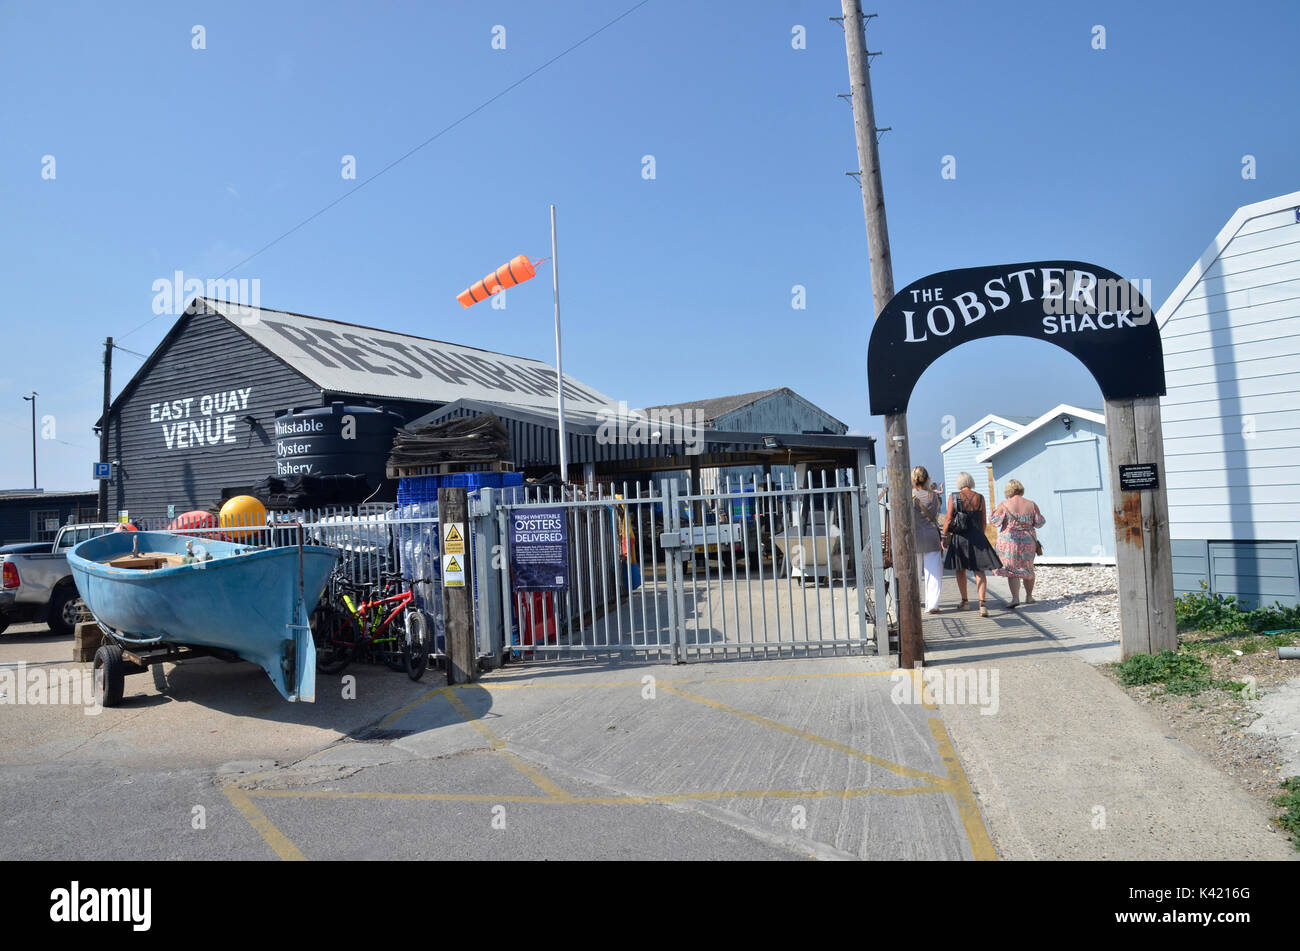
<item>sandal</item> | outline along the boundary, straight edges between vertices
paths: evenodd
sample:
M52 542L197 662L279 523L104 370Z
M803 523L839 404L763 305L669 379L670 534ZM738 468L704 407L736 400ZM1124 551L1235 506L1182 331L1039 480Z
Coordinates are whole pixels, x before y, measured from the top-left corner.
M1009 609L1013 609L1017 608L1021 603L1017 601L1012 601L1008 606Z
M985 602L981 601L979 604L979 613L981 617L988 617L989 615L988 611L985 605Z
M969 599L963 599L959 604L957 610L969 610Z

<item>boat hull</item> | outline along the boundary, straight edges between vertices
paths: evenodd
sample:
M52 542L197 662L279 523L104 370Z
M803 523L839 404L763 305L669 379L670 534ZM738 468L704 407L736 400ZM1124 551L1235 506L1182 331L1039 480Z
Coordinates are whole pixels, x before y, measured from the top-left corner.
M122 532L91 539L73 548L67 559L82 599L100 624L126 644L173 644L226 650L263 668L282 695L290 701L313 701L315 692L315 651L307 621L339 556L333 548L303 545L299 583L299 547L256 549L243 545L163 532ZM148 570L115 567L104 562L129 554L136 539L141 552L184 554L187 541L212 555L211 560Z

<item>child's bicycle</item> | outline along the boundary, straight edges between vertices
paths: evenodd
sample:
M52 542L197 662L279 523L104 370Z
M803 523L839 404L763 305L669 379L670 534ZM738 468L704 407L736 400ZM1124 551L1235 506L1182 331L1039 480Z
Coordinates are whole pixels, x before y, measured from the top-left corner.
M317 671L326 674L339 674L353 660L367 660L376 654L393 670L404 670L413 681L418 681L427 669L431 639L427 618L413 603L415 594L410 590L402 590L400 574L383 573L379 585L354 582L338 575L332 578L311 620L317 653ZM417 579L413 584L429 580Z

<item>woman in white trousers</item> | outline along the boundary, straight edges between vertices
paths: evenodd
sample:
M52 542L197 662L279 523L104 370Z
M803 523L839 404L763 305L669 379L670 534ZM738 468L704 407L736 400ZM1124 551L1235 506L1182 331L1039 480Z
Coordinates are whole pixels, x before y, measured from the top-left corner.
M943 569L938 514L942 499L939 494L929 489L930 479L928 471L923 466L917 466L912 471L914 515L918 572L924 609L928 614L937 614Z

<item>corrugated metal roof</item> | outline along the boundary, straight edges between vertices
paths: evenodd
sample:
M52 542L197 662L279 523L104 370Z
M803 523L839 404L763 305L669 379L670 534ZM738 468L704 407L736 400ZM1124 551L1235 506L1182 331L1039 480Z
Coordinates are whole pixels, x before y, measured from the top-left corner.
M493 413L505 421L511 444L511 456L519 465L552 465L558 463L558 428L556 410L536 412L505 404L472 400L461 400L433 411L407 424L409 430L421 425L440 423L451 418ZM687 459L682 443L612 441L600 437L601 425L617 427L617 417L595 413L570 414L566 404L566 438L569 462L576 464L588 462L625 462L676 457ZM767 434L720 431L708 429L694 434L689 438L698 438L701 452L770 452L776 460L788 449L870 450L874 461L874 438L867 436L856 437L824 434ZM767 451L764 441L775 437L781 448ZM690 464L684 461L679 468Z
M664 404L646 408L643 412L649 410L676 409L702 412L705 422L714 422L719 418L755 402L764 397L780 392L785 388L779 387L762 391L670 404Z
M201 298L194 303L224 318L234 327L324 391L372 398L420 402L447 403L462 399L494 401L542 409L555 406L556 370L542 361L333 320ZM592 411L616 401L565 374L566 409Z
M37 491L30 489L9 489L0 491L0 501L9 500L35 500L81 498L89 497L98 498L98 489L93 489L80 491L70 490Z

